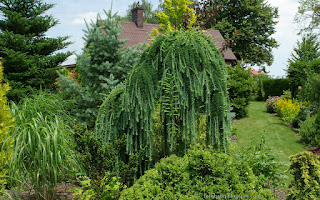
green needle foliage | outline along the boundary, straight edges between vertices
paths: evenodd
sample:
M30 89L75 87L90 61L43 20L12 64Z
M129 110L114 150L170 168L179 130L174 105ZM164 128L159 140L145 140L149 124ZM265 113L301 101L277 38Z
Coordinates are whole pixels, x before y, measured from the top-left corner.
M13 146L14 149L10 164L10 177L20 180L19 182L30 186L35 191L36 199L53 199L56 189L57 183L73 172L78 169L75 159L68 140L68 136L70 133L70 128L65 124L66 116L65 103L57 95L41 93L32 97L26 98L20 105L12 104L12 113L15 118L16 126L13 136L15 140Z
M8 98L17 102L33 88L38 89L42 87L47 87L52 86L58 76L56 72L58 66L72 54L71 52L61 53L54 53L65 48L71 43L66 41L69 37L62 37L52 38L44 35L49 29L57 25L58 21L50 15L44 13L55 5L45 3L41 0L0 0L0 57L3 57L4 69L4 80L9 83L12 89L8 92Z
M196 129L199 116L203 112L208 127L206 134L206 144L227 152L227 138L230 128L229 103L227 89L226 66L220 53L208 37L201 33L193 30L187 31L172 32L157 37L154 42L142 55L140 59L128 76L125 87L112 91L101 107L96 121L95 134L105 142L113 142L127 134L127 153L130 155L145 147L145 160L152 161L153 137L153 120L152 115L160 106L160 119L163 130L161 137L164 142L164 156L174 153L177 146L184 146L180 150L184 154L191 144L195 144L199 136Z
M124 46L127 40L117 38L121 35L123 29L120 23L116 21L117 14L112 14L111 9L108 12L104 11L107 16L106 20L101 19L100 15L97 16L97 20L87 25L87 30L84 31L85 35L85 46L82 54L77 56L77 68L78 74L76 80L65 75L60 75L60 86L67 99L74 99L77 108L73 110L78 119L87 125L93 126L98 111L98 107L102 104L104 98L114 88L122 84L132 67L136 62L140 54L141 46L124 48Z

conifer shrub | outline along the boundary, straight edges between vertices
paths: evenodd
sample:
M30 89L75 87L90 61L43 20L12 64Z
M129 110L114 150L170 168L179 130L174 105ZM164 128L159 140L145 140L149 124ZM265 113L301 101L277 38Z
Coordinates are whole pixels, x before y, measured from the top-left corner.
M2 191L7 182L6 178L2 177L8 174L8 162L10 162L10 158L12 153L12 149L11 148L13 141L13 139L8 139L8 135L9 129L13 127L14 123L14 119L11 116L8 105L7 104L7 100L6 95L10 88L8 84L5 84L1 81L3 81L3 68L1 64L1 59L0 62L0 192Z
M121 23L117 21L117 14L112 14L111 10L105 13L108 19L101 19L100 15L98 15L96 20L86 24L88 30L84 30L84 37L85 45L81 54L77 56L76 69L77 74L73 78L66 73L61 72L60 74L59 85L66 99L73 100L76 106L72 110L73 115L82 123L89 126L91 128L93 128L99 108L105 98L113 88L120 87L123 83L132 67L137 61L141 52L142 45L124 48L127 40L118 38L121 34L123 30Z
M304 121L301 123L299 131L299 135L301 136L301 141L305 143L306 145L315 146L320 146L320 109L318 109L318 113L316 115L312 116L309 113Z
M235 112L236 116L237 119L242 118L246 116L248 111L247 108L249 104L249 101L253 99L253 95L255 87L254 88L255 82L254 78L251 75L250 70L247 70L242 67L240 62L235 66L229 66L228 69L228 89L230 100L230 104L232 107L232 111Z
M175 155L162 159L153 169L149 170L131 187L123 191L120 198L121 200L130 199L203 199L207 195L221 194L224 195L230 194L245 195L259 195L260 198L265 199L273 199L273 194L270 190L264 189L259 184L258 178L254 175L249 165L245 162L238 161L226 154L213 152L211 150L198 148L194 148L187 153L184 157L179 157Z
M183 31L171 32L157 37L151 46L144 51L137 63L129 74L124 88L118 88L112 91L101 106L97 119L95 129L95 134L102 142L111 143L125 135L127 139L126 151L122 154L131 155L141 149L145 149L145 156L141 165L141 172L149 168L153 160L154 135L153 124L153 115L159 107L160 125L160 139L163 143L163 156L167 156L177 152L183 155L191 145L197 142L200 134L196 128L200 114L205 115L204 119L207 126L205 137L205 143L226 152L228 147L227 138L230 133L230 127L231 123L229 109L229 99L227 89L226 65L221 55L209 38L200 32L193 31Z
M263 81L269 79L268 75L263 74L259 74L254 76L256 88L255 86L255 100L259 101L263 101L265 100L264 96L265 98L265 92L263 90Z
M312 200L320 199L320 163L319 158L314 155L310 152L302 152L289 158L291 163L290 166L289 171L294 177L294 178L289 186L289 190L287 195L287 199L291 199Z

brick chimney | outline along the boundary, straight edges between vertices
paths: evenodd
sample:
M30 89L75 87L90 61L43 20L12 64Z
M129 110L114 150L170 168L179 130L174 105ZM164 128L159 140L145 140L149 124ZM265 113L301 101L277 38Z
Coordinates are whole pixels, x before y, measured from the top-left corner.
M143 28L143 22L144 24L143 17L143 8L139 6L138 6L131 10L132 12L132 22L135 22L138 28Z

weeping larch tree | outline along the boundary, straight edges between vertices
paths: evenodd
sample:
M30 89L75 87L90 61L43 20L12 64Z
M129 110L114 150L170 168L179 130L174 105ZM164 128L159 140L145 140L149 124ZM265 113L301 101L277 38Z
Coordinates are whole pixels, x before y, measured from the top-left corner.
M226 66L220 53L209 38L201 32L193 30L173 31L157 37L151 46L144 51L139 60L130 73L124 87L113 90L101 106L96 123L95 133L103 142L111 143L125 135L127 139L126 154L130 155L142 149L145 153L145 169L148 169L153 157L152 153L154 132L153 127L153 114L160 110L161 125L163 130L161 135L165 148L165 156L172 154L177 146L183 144L183 154L191 145L196 143L199 137L199 132L196 127L200 115L204 115L207 127L205 143L226 152L227 148L227 139L230 129L229 102L227 90Z

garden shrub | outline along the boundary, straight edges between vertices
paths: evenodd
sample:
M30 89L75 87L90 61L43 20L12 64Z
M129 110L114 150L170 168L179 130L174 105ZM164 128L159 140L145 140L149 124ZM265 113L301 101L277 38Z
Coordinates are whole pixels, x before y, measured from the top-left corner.
M301 136L302 143L303 142L308 145L313 146L320 146L320 107L317 114L313 116L310 115L310 113L307 115L306 120L301 123L299 131L299 135Z
M264 98L266 99L270 96L280 96L282 95L284 90L289 90L291 89L290 80L288 79L266 79L268 80L263 80L263 90L265 94L264 93Z
M55 94L48 94L44 92L26 98L18 105L13 103L11 108L16 124L13 135L15 141L13 147L14 149L10 164L10 176L20 181L15 183L30 186L35 192L36 199L52 199L55 195L57 183L67 177L71 178L79 168L75 157L70 145L69 137L71 133L71 129L65 122L70 120L65 107L66 104L61 97Z
M307 80L310 75L311 74L316 73L320 73L320 59L316 59L318 60L306 61L300 61L292 63L290 63L290 65L288 69L288 76L291 81L293 90L294 98L298 93L297 89L299 85L300 86L306 85L305 84Z
M265 92L263 90L263 81L269 79L270 79L268 75L263 74L259 74L254 76L255 82L255 100L258 101L264 101L265 99Z
M249 104L249 101L253 99L253 94L255 81L251 74L250 70L245 70L242 66L240 61L236 66L228 66L228 89L230 100L230 104L233 108L232 111L235 112L237 120L238 119L246 116L248 111L247 108Z
M273 195L270 190L262 189L258 182L257 178L253 173L247 163L238 161L227 155L222 153L213 153L212 151L204 149L192 149L183 157L178 157L175 155L165 158L155 165L154 169L149 170L131 187L122 191L120 199L203 199L204 195L225 194L250 195L260 195L260 198L273 199Z
M300 109L302 103L294 99L288 99L284 98L277 101L276 101L275 105L277 114L286 122L290 123L291 124L293 123L295 119L298 115L301 110Z
M289 186L289 190L287 195L287 199L294 199L309 200L313 199L315 200L320 199L320 163L319 158L314 155L310 152L302 152L298 154L290 157L290 162L291 162L290 166L289 171L293 176L294 178L291 182Z
M126 186L122 184L118 178L107 173L101 180L99 185L96 187L91 183L91 179L88 179L81 181L81 188L75 188L73 191L73 195L80 199L81 200L99 200L101 199L106 200L110 200L119 199L120 193L122 190L126 188ZM97 194L97 191L99 191L99 194Z
M103 143L94 136L92 131L87 129L82 125L78 125L74 128L73 139L75 149L78 153L77 155L79 160L86 175L92 180L91 182L95 191L97 197L99 196L101 191L96 190L99 188L101 177L104 177L107 172L109 172L111 176L117 176L122 183L129 186L133 184L134 180L134 176L138 170L138 162L142 155L142 151L132 155L128 155L127 157L121 159L119 152L125 152L126 144L126 137L121 138L117 140L113 143Z
M158 36L150 47L143 52L138 62L129 74L124 89L115 88L108 96L100 108L95 127L95 135L105 143L112 143L126 134L127 140L126 152L122 152L123 156L132 154L145 147L145 157L140 164L142 172L153 164L153 122L152 116L160 104L161 125L163 129L161 136L164 143L164 156L172 155L178 148L183 155L190 146L196 143L199 138L199 133L196 127L200 114L204 114L207 126L205 140L207 145L211 145L226 152L228 145L228 137L231 127L229 98L227 88L227 73L225 63L220 53L209 38L201 32L194 30L172 32Z
M10 159L12 152L11 146L13 142L13 139L11 139L7 140L8 136L9 129L13 127L14 123L14 119L11 116L7 102L6 94L10 88L8 84L4 84L2 83L3 79L3 68L1 64L1 59L0 62L0 193L3 189L3 186L7 184L7 180L3 177L1 176L4 176L8 174L8 162L10 162Z
M266 101L265 105L267 110L267 112L271 113L275 113L276 111L275 103L279 100L282 99L278 96L269 96L267 100Z

